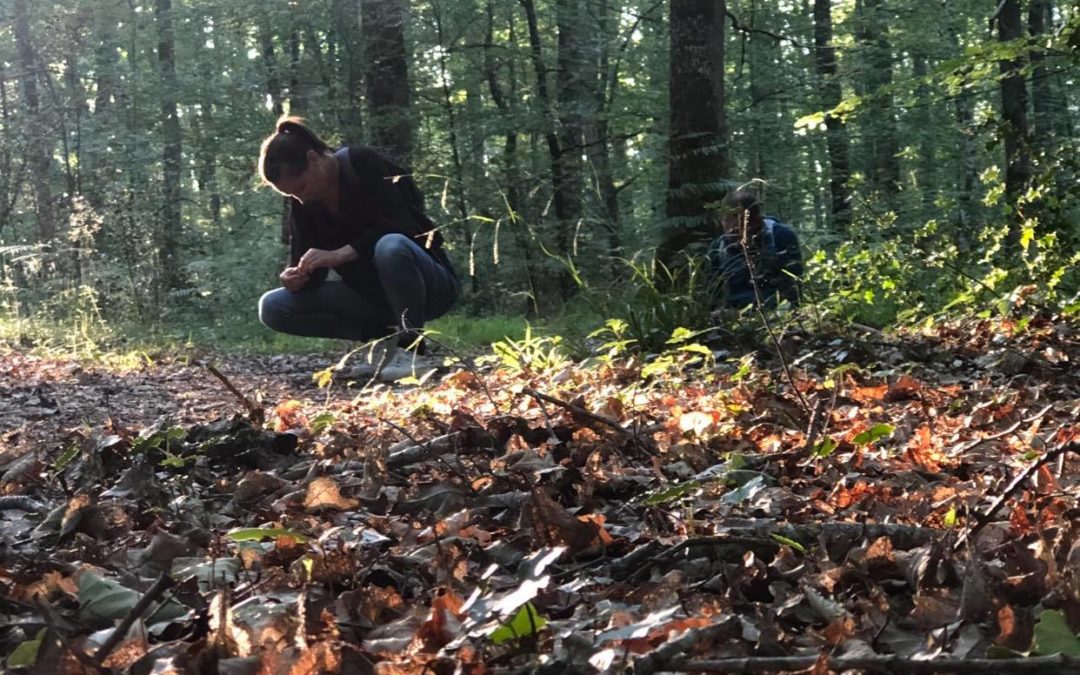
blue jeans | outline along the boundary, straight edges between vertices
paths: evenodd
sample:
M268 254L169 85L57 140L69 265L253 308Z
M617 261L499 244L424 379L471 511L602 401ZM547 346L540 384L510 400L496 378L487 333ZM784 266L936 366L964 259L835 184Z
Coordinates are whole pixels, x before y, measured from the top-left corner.
M303 336L366 341L391 334L401 329L420 330L425 322L446 314L459 295L459 285L453 274L429 255L412 239L400 234L389 234L379 238L374 251L374 264L383 290L390 306L363 295L340 281L328 281L294 293L282 287L265 293L259 300L259 320L274 331Z

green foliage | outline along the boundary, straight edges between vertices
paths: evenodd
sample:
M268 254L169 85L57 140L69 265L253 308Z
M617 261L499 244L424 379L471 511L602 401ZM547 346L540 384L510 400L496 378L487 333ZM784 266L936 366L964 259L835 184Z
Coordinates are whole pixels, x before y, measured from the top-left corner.
M547 625L547 621L537 610L531 602L526 602L514 615L510 620L491 633L489 637L494 644L499 645L511 641L534 635Z
M309 539L304 535L291 529L283 528L261 527L263 528L245 528L233 530L227 533L226 536L233 541L238 542L261 541L264 539L272 539L285 538L297 543L306 543Z
M1034 636L1033 649L1037 654L1046 655L1059 653L1074 657L1080 657L1080 638L1070 629L1063 613L1057 610L1044 610L1040 615L1034 629Z
M883 438L892 434L896 430L893 425L883 423L874 425L871 429L857 434L851 441L857 445L867 445L872 444Z
M557 335L551 336L534 335L531 325L527 325L522 339L505 338L491 345L495 360L504 367L515 373L541 373L567 367L570 363L569 357L562 346L563 338Z
M606 306L606 316L615 318L618 328L617 340L625 347L632 345L641 350L654 353L666 350L677 335L684 335L679 331L700 331L710 326L710 311L715 301L714 290L706 280L701 260L695 260L684 270L672 271L655 259L646 262L626 261L632 275L623 292Z
M33 639L22 642L9 654L5 661L5 665L7 669L28 668L33 668L36 663L38 653L45 635L48 629L43 627L37 633Z

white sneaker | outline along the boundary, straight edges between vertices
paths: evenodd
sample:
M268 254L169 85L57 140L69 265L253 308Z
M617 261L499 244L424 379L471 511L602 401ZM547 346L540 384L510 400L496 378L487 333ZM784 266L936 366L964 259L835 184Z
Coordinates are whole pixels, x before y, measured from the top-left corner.
M389 340L385 339L363 347L350 356L349 360L341 367L341 373L345 378L358 380L375 378L383 368L391 363L400 349Z
M437 371L437 367L434 361L429 358L399 347L393 355L378 372L378 380L389 383L411 377L424 381Z

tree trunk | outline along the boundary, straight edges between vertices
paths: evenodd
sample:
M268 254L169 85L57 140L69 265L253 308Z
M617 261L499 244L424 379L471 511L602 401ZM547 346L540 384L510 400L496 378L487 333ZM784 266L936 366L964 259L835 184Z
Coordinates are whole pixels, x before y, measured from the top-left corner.
M612 67L610 56L609 41L611 15L608 0L595 0L596 18L590 49L596 52L599 62L589 79L591 92L590 107L585 111L584 125L584 139L592 171L592 192L598 196L602 205L603 222L608 232L608 251L611 261L611 269L617 279L623 268L619 260L622 256L620 213L617 188L615 187L610 150L611 141L609 123L611 108L607 88L608 74Z
M1002 75L1000 89L1001 93L1006 172L1006 194L1009 205L1016 214L1017 202L1026 189L1031 175L1028 141L1027 100L1026 83L1020 71L1022 63L1016 59L999 61L999 69ZM997 18L999 41L1006 42L1022 37L1021 9L1019 0L1004 0ZM1010 240L1018 244L1020 235L1018 218L1014 218L1010 233Z
M916 87L916 100L922 103L911 112L913 126L918 130L917 188L921 198L923 217L927 219L934 217L933 211L938 191L938 182L935 169L939 165L934 156L936 145L933 141L933 136L929 132L933 123L933 109L930 88L926 80L930 74L926 55L917 49L912 54L912 72L918 83Z
M293 115L308 115L307 89L306 82L301 80L301 75L306 75L302 62L301 45L301 38L299 29L294 29L289 35L288 43L289 55L289 112Z
M259 28L258 35L262 56L262 64L265 72L266 90L270 97L274 114L279 117L283 114L283 98L282 87L278 69L278 61L275 46L271 33L264 28ZM288 246L291 238L290 219L290 201L288 197L283 197L279 229L279 238L282 244Z
M544 62L534 0L520 0L526 14L531 59L536 77L536 93L543 118L543 131L549 155L554 204L557 224L556 235L556 249L558 254L568 261L572 258L571 245L575 223L580 214L580 192L576 183L580 176L573 170L578 163L573 162L573 154L565 152L556 133L547 81L547 68ZM561 269L558 276L560 294L565 299L571 291L572 281L568 270ZM580 146L574 150L580 154Z
M435 23L437 44L440 48L438 62L441 83L442 99L441 103L447 118L447 130L454 170L453 193L460 223L470 251L470 261L474 260L474 234L468 211L465 195L466 176L461 157L459 141L459 128L458 117L454 107L450 76L447 63L447 56L450 46L445 43L442 15L442 8L438 0L432 0L431 6ZM480 290L480 280L475 264L470 264L471 291L476 295Z
M893 53L888 37L888 25L884 18L884 9L881 0L857 0L856 11L859 21L858 40L866 54L866 67L865 84L868 94L875 99L872 108L877 114L869 119L864 134L869 145L867 156L869 177L873 186L889 195L897 193L900 187L900 167L898 134L895 115L894 96L891 89L893 82Z
M12 131L12 117L8 101L7 80L4 65L0 62L0 235L9 221L9 216L13 212L21 186L23 170L22 166L16 168L11 150L13 146Z
M17 54L23 75L20 79L20 91L25 113L24 117L27 137L26 152L37 223L38 235L40 242L50 242L56 237L56 221L50 181L52 162L47 122L40 109L40 102L38 88L38 65L31 36L27 0L14 0L13 9Z
M487 30L485 38L484 59L485 74L491 96L500 112L504 129L503 168L505 173L508 220L515 243L523 259L529 296L531 300L527 314L534 317L543 313L549 308L543 304L542 287L534 259L534 246L530 239L523 211L522 185L517 153L518 142L517 123L513 118L514 108L513 102L516 91L516 78L512 60L508 66L510 91L509 96L504 92L498 78L498 67L495 60L494 47L494 4L492 0L487 1ZM510 43L516 42L512 19L509 23Z
M849 148L848 136L843 120L834 115L827 114L825 119L827 147L829 163L830 212L834 229L842 234L850 228L852 216L850 187L846 184L850 175ZM837 77L837 65L832 33L831 0L814 0L813 14L814 18L815 65L820 82L820 103L825 110L830 110L840 103L842 96L840 81Z
M410 166L413 143L413 127L411 117L405 34L405 27L409 14L408 0L362 0L362 28L364 47L364 61L367 66L365 82L368 105L371 143L403 166Z
M979 208L975 193L977 180L977 149L975 139L974 114L974 100L969 90L965 88L954 97L954 118L956 126L960 171L955 174L956 178L953 189L958 196L956 213L954 219L957 225L954 229L957 246L962 250L970 248L970 241L968 237L969 225L974 222ZM947 17L947 37L953 55L957 56L962 53L960 34L964 19L953 9Z
M707 204L721 200L725 192L723 181L728 175L727 138L725 125L724 54L725 0L670 0L670 64L668 170L668 192L666 202L667 224L657 251L658 261L671 268L688 245L718 233L719 212L707 209Z
M340 114L344 140L347 145L361 143L363 135L362 94L363 79L362 60L362 46L360 32L360 0L333 0L332 11L335 29L340 41L344 71L342 78L344 85L343 97L344 101L344 108Z
M561 169L561 183L555 186L565 205L565 218L560 219L560 253L567 256L576 255L573 232L578 228L583 215L582 174L582 157L585 146L585 123L588 110L591 106L590 75L595 82L597 63L588 53L587 35L597 33L597 27L592 25L587 0L556 0L556 19L558 34L556 91L560 132L558 140ZM564 297L572 290L564 287Z
M164 288L178 288L181 283L179 263L179 251L181 232L181 180L182 142L177 99L179 87L176 69L174 36L171 0L155 0L155 16L158 38L158 59L161 81L161 118L164 145L163 156L163 193L164 203L161 207L162 224L159 253Z

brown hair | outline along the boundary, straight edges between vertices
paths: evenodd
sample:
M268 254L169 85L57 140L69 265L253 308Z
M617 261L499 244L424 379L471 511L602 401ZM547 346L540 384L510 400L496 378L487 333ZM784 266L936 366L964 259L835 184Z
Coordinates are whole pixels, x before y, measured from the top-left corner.
M286 175L291 176L301 173L308 165L307 151L312 150L318 153L329 152L330 148L316 133L306 126L302 118L287 115L279 118L274 132L265 139L261 146L258 166L259 172L264 181L272 184Z
M755 193L747 189L737 189L728 193L724 200L724 207L727 212L741 215L745 212L750 220L755 220L761 217L761 201Z

